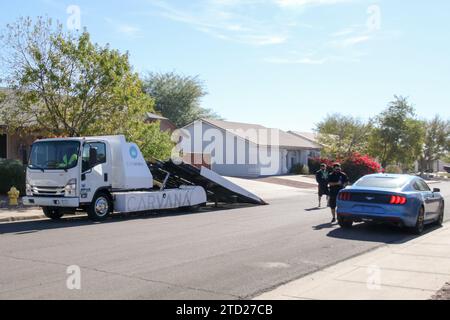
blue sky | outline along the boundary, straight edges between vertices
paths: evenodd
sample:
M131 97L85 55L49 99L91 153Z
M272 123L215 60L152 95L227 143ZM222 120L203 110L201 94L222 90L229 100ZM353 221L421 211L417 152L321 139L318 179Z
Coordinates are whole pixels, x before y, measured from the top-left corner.
M46 15L66 23L71 16L68 6L75 5L80 8L81 25L87 28L95 41L130 53L131 62L139 73L175 71L187 75L197 75L204 81L209 93L201 102L204 107L212 108L228 120L255 123L287 130L309 131L328 113L339 112L365 118L371 117L383 110L394 94L408 96L422 118L430 118L437 113L446 118L450 118L450 0L380 0L376 1L358 0L195 0L191 1L129 0L64 1L50 0L1 1L0 25L15 21L16 17Z

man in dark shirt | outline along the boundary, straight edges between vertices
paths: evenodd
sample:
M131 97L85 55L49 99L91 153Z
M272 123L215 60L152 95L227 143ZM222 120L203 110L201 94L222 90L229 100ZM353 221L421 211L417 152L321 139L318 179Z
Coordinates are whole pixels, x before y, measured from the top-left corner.
M343 172L339 163L333 164L333 171L328 177L328 183L330 188L330 192L329 205L331 209L332 215L332 219L331 223L336 222L336 216L337 198L339 191L343 189L347 186L349 181L347 175Z
M318 198L319 202L318 207L319 209L321 206L321 200L324 195L326 195L328 200L329 193L328 184L328 176L327 165L325 164L321 164L320 170L316 172L316 180L318 184Z

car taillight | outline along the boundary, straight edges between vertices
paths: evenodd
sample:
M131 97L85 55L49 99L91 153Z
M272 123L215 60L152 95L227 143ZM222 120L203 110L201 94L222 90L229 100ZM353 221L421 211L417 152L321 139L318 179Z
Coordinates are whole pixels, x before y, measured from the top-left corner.
M405 205L407 202L407 198L403 196L400 196L392 195L390 200L390 204L395 205Z
M351 201L351 193L347 192L343 192L339 194L339 199L343 201Z

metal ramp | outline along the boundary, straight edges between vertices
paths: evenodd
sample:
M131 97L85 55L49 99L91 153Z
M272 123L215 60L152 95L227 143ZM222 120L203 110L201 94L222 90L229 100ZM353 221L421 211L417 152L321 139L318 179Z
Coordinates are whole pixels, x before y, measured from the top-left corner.
M148 164L154 180L158 181L162 185L166 188L177 188L183 185L189 185L202 186L207 193L208 200L212 202L239 203L247 203L261 205L267 205L265 201L256 195L235 184L218 174L204 167L198 168L186 163L176 164L170 160L165 162L159 161Z

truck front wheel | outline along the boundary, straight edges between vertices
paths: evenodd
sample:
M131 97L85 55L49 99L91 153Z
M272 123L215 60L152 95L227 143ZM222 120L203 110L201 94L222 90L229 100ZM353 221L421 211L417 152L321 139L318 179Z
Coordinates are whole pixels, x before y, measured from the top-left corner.
M47 207L43 207L42 209L45 216L53 220L59 220L64 214L65 213L61 210L57 208Z
M106 192L100 192L95 195L93 200L88 208L87 212L90 219L94 221L103 221L108 218L108 217L112 211L112 206L113 208L111 197Z

